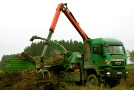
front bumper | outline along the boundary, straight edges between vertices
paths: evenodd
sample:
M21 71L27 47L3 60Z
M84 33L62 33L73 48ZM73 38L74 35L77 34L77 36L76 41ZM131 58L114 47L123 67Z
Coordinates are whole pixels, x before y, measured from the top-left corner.
M126 67L125 69L118 69L110 68L106 68L106 77L109 78L125 78L129 75L128 74Z

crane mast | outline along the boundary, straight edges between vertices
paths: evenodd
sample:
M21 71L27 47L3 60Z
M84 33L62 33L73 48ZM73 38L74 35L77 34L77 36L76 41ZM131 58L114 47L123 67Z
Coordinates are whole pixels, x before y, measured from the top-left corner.
M76 20L73 15L70 11L67 6L67 3L63 4L64 3L59 3L56 10L53 20L50 27L49 32L47 39L50 40L54 31L58 20L61 12L62 11L72 24L81 36L83 38L83 42L85 40L88 40L89 39L85 32L83 31L79 25L79 24ZM50 43L45 43L45 45L43 51L41 55L41 61L45 55L46 51L47 51L48 45Z

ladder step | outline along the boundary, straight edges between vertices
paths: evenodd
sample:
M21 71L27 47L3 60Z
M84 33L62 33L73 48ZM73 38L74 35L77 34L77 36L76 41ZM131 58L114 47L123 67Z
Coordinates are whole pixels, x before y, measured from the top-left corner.
M100 69L99 71L106 71L104 69Z
M101 77L100 78L100 79L103 83L105 80L105 79Z
M99 76L104 77L106 75L101 75Z
M106 80L102 79L101 81L104 82Z

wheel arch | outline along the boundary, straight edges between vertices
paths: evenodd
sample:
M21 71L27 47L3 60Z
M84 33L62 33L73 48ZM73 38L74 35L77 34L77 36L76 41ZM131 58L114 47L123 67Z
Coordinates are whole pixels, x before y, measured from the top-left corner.
M85 65L84 68L85 78L86 78L91 74L96 74L98 77L100 74L99 67L96 65Z
M62 74L66 75L66 72L64 71L62 71L58 73L58 77L61 73Z

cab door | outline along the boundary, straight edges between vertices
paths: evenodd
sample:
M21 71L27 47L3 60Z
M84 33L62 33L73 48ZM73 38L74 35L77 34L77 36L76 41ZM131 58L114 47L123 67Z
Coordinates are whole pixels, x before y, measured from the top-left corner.
M102 47L103 49L102 45L98 44L99 45L94 45L92 48L92 58L93 64L95 64L99 66L103 66L104 64L104 59L103 55L104 55L103 51Z

